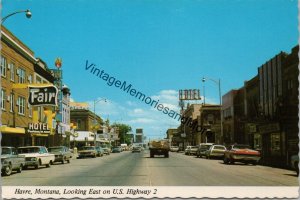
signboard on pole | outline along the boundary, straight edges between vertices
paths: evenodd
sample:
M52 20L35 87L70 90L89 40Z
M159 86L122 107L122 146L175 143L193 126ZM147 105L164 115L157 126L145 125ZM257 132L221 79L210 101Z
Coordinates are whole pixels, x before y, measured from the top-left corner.
M185 89L183 90L179 90L179 100L201 100L200 94L200 90L198 89Z
M28 103L33 106L44 106L48 105L53 106L57 106L57 99L58 91L57 87L49 85L50 86L29 86L29 94Z

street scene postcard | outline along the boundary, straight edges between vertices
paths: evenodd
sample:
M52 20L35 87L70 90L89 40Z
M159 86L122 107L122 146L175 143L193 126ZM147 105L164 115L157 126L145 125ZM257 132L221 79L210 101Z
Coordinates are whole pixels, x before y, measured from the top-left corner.
M1 170L1 198L6 199L149 199L155 198L196 199L299 199L299 193L299 90L298 0L69 0L1 0L1 82L0 108Z

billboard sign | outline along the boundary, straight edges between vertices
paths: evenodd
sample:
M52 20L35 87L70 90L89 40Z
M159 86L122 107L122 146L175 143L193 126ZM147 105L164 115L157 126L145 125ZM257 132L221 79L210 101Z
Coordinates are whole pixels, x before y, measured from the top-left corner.
M198 89L185 89L183 90L179 90L179 100L201 100L200 94L200 90Z
M53 106L57 106L57 99L58 91L57 87L53 86L54 85L51 85L47 86L29 86L29 94L28 103L33 106L42 106L48 105Z

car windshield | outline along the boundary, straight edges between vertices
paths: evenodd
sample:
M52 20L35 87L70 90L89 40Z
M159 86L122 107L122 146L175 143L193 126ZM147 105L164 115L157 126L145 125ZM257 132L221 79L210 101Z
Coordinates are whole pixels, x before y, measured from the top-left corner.
M82 147L82 150L94 150L96 148L92 147Z
M64 150L60 147L54 147L52 148L48 148L48 152L60 152Z
M220 146L214 146L214 149L224 150L225 148L226 147Z
M9 148L2 148L1 156L2 155L11 154L11 149Z
M26 153L38 153L40 149L37 147L30 147L26 148L19 148L18 151L19 154Z
M234 145L233 148L236 149L250 149L252 148L248 145Z

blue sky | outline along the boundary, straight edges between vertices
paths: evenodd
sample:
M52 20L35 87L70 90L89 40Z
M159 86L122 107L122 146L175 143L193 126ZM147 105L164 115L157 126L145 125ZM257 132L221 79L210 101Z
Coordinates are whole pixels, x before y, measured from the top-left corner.
M297 44L298 37L297 24L297 1L279 0L171 0L91 0L87 1L79 0L32 0L28 1L20 0L3 0L2 17L17 10L30 9L32 13L32 18L28 20L22 13L8 19L4 25L35 52L35 56L43 59L53 69L55 57L61 57L63 61L64 81L71 89L72 97L76 102L91 102L95 99L104 97L110 100L106 103L100 101L96 107L97 114L114 121L128 123L135 129L141 127L149 137L164 137L167 128L176 127L178 122L157 111L140 101L116 88L111 87L85 71L85 62L88 60L118 79L132 84L139 90L150 96L158 99L170 107L178 110L177 90L186 88L190 89L199 88L202 95L203 84L200 79L204 76L221 80L222 95L232 89L241 87L245 81L250 79L257 74L257 68L275 55L282 51L290 52L291 48ZM209 80L205 86L206 102L218 103L218 86Z

